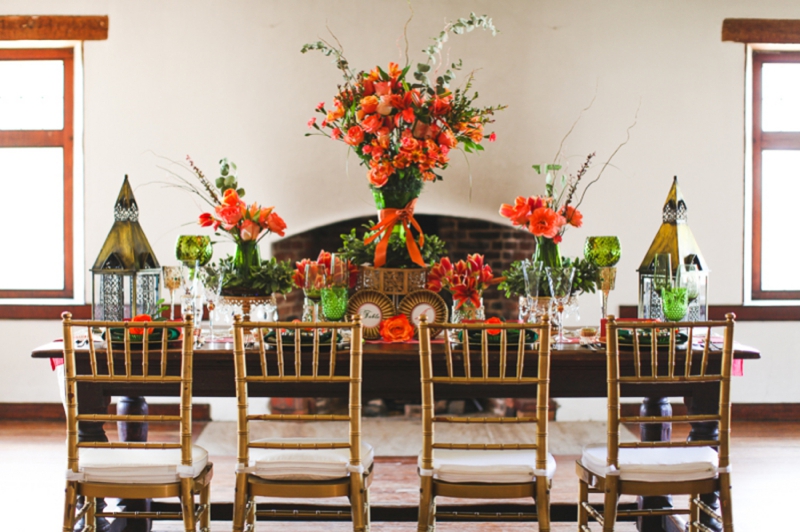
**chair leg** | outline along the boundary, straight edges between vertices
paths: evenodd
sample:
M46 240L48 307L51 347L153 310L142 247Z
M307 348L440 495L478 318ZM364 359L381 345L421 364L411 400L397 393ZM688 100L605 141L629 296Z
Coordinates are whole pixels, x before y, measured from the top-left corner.
M420 501L418 519L418 532L428 532L431 527L434 526L435 515L432 515L433 492L432 494L433 482L431 476L421 476Z
M181 481L181 497L180 495L184 528L186 532L196 532L195 511L193 487L194 479L190 478L182 478Z
M694 523L699 522L700 518L700 511L699 506L696 504L696 500L699 498L699 494L690 494L690 506L689 521L687 529L687 532L692 532L696 530Z
M203 510L201 514L199 523L200 527L200 532L210 532L210 483L206 483L200 490L200 505L202 506Z
M604 517L603 532L613 532L615 527L615 523L617 515L617 506L619 498L618 489L618 477L613 475L607 475L605 483L604 512Z
M245 523L245 512L248 499L247 474L243 472L236 472L235 497L233 517L233 532L243 532Z
M354 532L365 532L366 528L365 517L365 504L363 475L359 474L351 473L350 478L350 493L351 511L353 527Z
M720 473L719 478L720 489L719 496L720 513L722 518L723 532L733 532L732 500L732 496L731 492L732 488L731 483L730 473Z
M85 497L85 504L89 505L85 514L85 525L84 530L87 530L89 532L94 532L97 530L96 515L96 506L97 502L96 498L92 497Z
M578 512L578 527L580 531L584 526L588 527L588 520L589 514L583 505L589 501L589 491L588 484L582 480L579 480L579 489Z
M537 510L537 519L540 532L550 532L550 490L549 481L546 476L536 476L536 495L535 499Z
M256 514L257 510L257 506L255 496L250 496L247 503L246 508L246 530L253 531L255 530Z
M72 532L75 524L75 518L77 507L77 483L73 481L68 481L66 484L64 510L62 532Z
M369 487L366 487L366 477L362 481L362 485L365 486L364 491L364 514L365 530L369 531L371 526L371 512L370 508Z

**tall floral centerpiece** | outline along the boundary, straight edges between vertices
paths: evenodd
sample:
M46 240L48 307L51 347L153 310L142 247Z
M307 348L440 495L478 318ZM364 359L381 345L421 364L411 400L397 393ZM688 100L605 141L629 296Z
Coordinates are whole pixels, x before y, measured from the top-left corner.
M541 261L544 266L560 267L562 263L559 246L564 233L569 226L582 227L583 216L578 209L580 199L575 196L580 180L586 175L595 154L589 154L576 174L560 178L560 186L557 186L555 173L561 169L560 165L553 164L532 166L538 174L545 173L545 194L541 196L517 197L514 204L501 204L500 214L510 220L513 225L526 229L536 237L537 242L534 260Z
M477 28L497 33L490 17L472 15L449 23L424 51L427 61L418 64L409 77L412 66L407 63L402 67L395 63L389 63L386 69L377 66L368 72L352 70L340 47L321 41L304 45L301 51L318 50L333 59L345 78L329 109L322 101L315 110L323 116L320 123L315 116L307 123L316 133L343 142L352 148L367 169L367 179L379 213L379 220L365 240L367 244L378 241L373 262L376 267L384 266L389 240L393 234L404 241L412 261L422 267L427 266L419 249L425 245L422 232L413 215L417 200L425 183L443 179L439 172L448 167L451 149L461 149L469 153L483 150L481 143L485 137L494 142L495 135L484 133L484 126L492 121L492 114L505 106L477 107L474 103L479 94L472 92L472 75L468 76L464 87L453 89L449 86L462 66L460 60L441 73L435 67L450 33L461 34ZM412 228L418 233L418 239L413 238Z
M461 260L454 264L447 256L432 266L428 276L427 288L435 292L439 292L443 289L451 293L453 300L453 310L451 316L451 321L457 323L467 320L481 320L485 319L482 296L483 291L489 286L494 276L491 266L485 264L483 255L477 254L467 255L467 260Z
M263 207L255 202L248 205L242 198L246 191L238 186L235 164L226 159L220 161L220 176L213 185L196 165L187 157L190 166L203 188L191 186L192 190L212 206L212 211L201 213L198 222L203 227L211 227L216 234L221 234L231 239L236 245L236 250L230 266L230 272L223 281L223 293L227 295L255 296L272 294L263 293L271 281L264 276L269 276L262 263L258 243L267 234L274 233L284 237L286 226L284 220L274 211L274 207ZM281 276L285 276L285 268L276 263L266 270L280 270Z

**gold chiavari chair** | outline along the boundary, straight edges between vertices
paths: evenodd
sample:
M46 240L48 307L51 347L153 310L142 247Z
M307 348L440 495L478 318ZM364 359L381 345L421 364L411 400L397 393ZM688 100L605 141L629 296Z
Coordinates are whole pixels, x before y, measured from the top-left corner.
M209 531L209 494L213 469L205 449L192 445L192 390L193 328L192 317L187 315L182 322L126 322L73 320L69 312L62 313L66 386L68 462L63 532L72 532L76 522L85 517L85 530L95 530L97 517L117 518L121 517L182 520L186 531L195 531L199 521L201 531ZM134 384L140 387L171 385L180 389L180 415L120 415L79 413L78 385L101 385L109 382ZM78 442L78 422L112 422L175 423L179 442ZM181 512L97 512L96 499L105 497L132 499L180 497ZM182 330L181 352L168 357L170 328ZM94 328L105 332L105 350L96 348L91 336ZM86 350L76 350L76 338L85 338ZM77 508L77 496L83 496L85 501L81 508ZM132 341L131 334L142 334L141 342ZM199 495L199 504L195 505L195 495Z
M275 518L308 515L312 518L352 519L354 531L363 532L369 529L369 507L368 488L372 480L373 448L361 440L362 327L359 315L351 322L286 323L282 322L245 322L237 315L234 324L234 350L238 415L238 456L233 526L234 531L253 530L257 516L268 516ZM264 390L287 383L310 385L341 385L349 390L349 415L293 415L253 414L248 411L248 388L260 386ZM284 421L335 421L348 423L349 437L331 441L306 438L290 438L251 439L251 426L256 422L278 422ZM316 498L348 496L351 504L350 515L342 512L258 510L255 497L295 498ZM257 352L246 353L245 335L255 332ZM340 346L338 339L350 337L349 348ZM264 339L271 331L284 333L275 333L270 346Z
M730 382L732 367L734 314L726 314L726 320L686 323L618 322L610 315L607 325L608 425L608 443L585 447L576 468L579 478L579 531L588 532L589 516L601 523L605 532L613 531L618 517L664 516L689 513L690 531L708 532L712 530L700 522L701 512L720 521L725 532L733 532L729 447L730 425ZM719 388L719 412L714 414L655 416L620 416L620 387L655 383L670 386L701 383ZM677 441L620 443L620 426L624 423L718 423L718 437L700 441ZM689 494L690 508L627 510L618 510L617 505L621 494L646 496ZM701 500L700 495L719 491L721 516ZM602 513L589 504L589 493L604 493L604 504ZM703 350L691 348L700 339Z
M423 532L434 530L437 517L509 521L536 517L541 531L550 531L550 486L556 467L555 459L548 452L548 418L550 351L550 324L548 320L540 324L466 324L428 323L423 314L419 325L422 395L422 452L418 462L421 485L418 531ZM537 408L535 417L474 417L434 416L434 387L439 385L456 386L504 385L536 387ZM482 424L529 423L535 425L535 443L447 443L434 440L434 423ZM436 510L436 496L463 498L534 498L536 513L517 512L506 514L491 513L467 515ZM434 364L431 351L431 329L442 329L446 336L460 331L462 342L452 345L448 339L444 344L444 364ZM531 338L526 338L525 330L538 333L538 350L529 350ZM490 345L490 336L500 336L497 345ZM466 338L471 332L474 343ZM508 339L516 333L518 339Z

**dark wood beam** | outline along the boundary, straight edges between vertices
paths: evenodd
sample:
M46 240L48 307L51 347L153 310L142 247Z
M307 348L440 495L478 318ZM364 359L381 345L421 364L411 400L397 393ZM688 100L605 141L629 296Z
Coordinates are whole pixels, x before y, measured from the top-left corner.
M15 319L38 320L61 320L61 313L67 311L71 313L75 319L91 319L91 304L85 305L0 305L0 319L9 320Z
M106 40L108 36L109 23L108 16L0 16L0 40Z
M709 308L710 319L719 320L724 319L727 313L735 313L737 321L800 321L800 306L754 306L732 305L711 305ZM626 318L637 318L638 307L634 305L619 305L619 317Z
M722 29L722 41L729 41L747 43L760 43L789 44L800 43L800 20L780 19L724 19Z

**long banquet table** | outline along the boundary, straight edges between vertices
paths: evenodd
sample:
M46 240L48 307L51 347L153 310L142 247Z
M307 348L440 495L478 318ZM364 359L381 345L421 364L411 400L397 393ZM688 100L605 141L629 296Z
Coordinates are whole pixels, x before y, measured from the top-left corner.
M367 342L364 346L362 392L364 401L378 398L417 401L421 400L418 343L391 344ZM550 395L554 398L606 396L606 350L573 344L555 345L552 351ZM234 397L235 389L232 343L212 343L195 349L193 393L195 397ZM622 387L622 396L645 398L642 408L646 415L658 414L670 405L664 397L683 397L689 413L715 413L718 408L718 394L714 386L687 383L680 385L651 384ZM78 385L81 413L105 412L109 396L175 395L178 385L165 385L154 392L152 385L145 388L138 384L112 382L89 387ZM494 397L535 398L535 386L454 385L437 389L437 399L461 399ZM298 382L277 384L251 389L251 394L275 397L347 397L347 387L334 384L313 384ZM105 437L101 423L80 423L79 438L83 441L102 441ZM62 357L62 343L53 342L34 349L31 357L42 359ZM734 354L735 363L760 358L759 350L736 343ZM644 426L642 437L648 440L668 439L669 426ZM716 431L716 423L695 423L689 438L705 439ZM373 520L411 518L373 506ZM438 353L443 360L443 345L435 342L432 346L435 365ZM563 511L554 510L554 520L575 513L574 508ZM174 365L170 362L169 371L179 371L179 350L175 349ZM224 518L228 512L223 510L212 513L212 518ZM643 526L642 530L661 530L660 525ZM346 364L336 365L347 368Z

